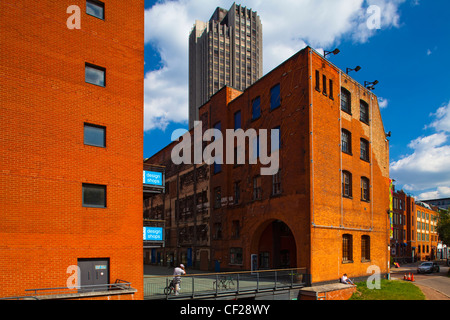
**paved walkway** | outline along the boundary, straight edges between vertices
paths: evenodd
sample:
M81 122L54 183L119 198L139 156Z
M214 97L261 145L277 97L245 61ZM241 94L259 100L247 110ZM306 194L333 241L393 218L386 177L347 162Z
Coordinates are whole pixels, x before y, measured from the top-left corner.
M417 275L417 266L422 262L416 262L416 263L401 265L400 268L391 268L391 279L402 280L404 274L413 273L415 277L415 281L413 284L420 288L427 300L450 300L450 278L447 277L448 268L443 262L439 263L441 271L438 276L438 274Z

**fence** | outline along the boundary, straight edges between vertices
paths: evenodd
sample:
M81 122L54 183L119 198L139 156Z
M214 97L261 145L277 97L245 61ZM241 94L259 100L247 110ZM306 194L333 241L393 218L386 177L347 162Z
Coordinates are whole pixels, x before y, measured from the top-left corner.
M180 276L181 280L179 293L176 295L175 290L170 287L173 276L144 276L144 299L151 299L197 298L206 297L212 297L269 291L293 288L300 288L308 285L309 276L306 272L306 268L296 268L292 269L284 269L257 271L212 273L197 274Z

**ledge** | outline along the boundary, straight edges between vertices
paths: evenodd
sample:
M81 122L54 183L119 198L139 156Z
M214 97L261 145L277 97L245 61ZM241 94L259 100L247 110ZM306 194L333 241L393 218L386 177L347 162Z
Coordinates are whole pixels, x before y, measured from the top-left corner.
M105 296L126 295L137 293L137 289L131 288L126 289L116 290L95 291L89 292L74 293L60 294L40 295L34 296L39 300L50 300L71 299L79 299L95 297L101 296Z

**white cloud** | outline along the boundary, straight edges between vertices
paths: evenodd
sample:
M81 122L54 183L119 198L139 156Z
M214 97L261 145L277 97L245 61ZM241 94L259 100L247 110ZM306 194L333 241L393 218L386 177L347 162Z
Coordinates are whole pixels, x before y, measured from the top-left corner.
M438 195L447 195L450 187L450 146L449 142L450 124L450 103L438 109L436 113L431 114L435 119L428 127L435 128L437 132L431 135L420 137L412 141L408 146L413 150L412 154L406 156L399 160L392 163L390 167L391 176L408 191L412 192L421 193L420 197L430 197Z
M450 102L446 105L444 105L438 109L436 113L430 115L437 117L436 118L436 120L427 127L432 127L436 129L437 131L441 131L450 132Z
M381 109L383 109L387 108L389 101L387 99L380 97L378 97L378 102L380 110Z
M419 200L432 200L437 199L446 198L450 197L450 187L439 187L436 189L438 190L421 193L418 197Z
M316 48L332 48L345 38L358 42L364 42L379 30L370 30L367 26L368 13L367 9L369 5L379 5L381 16L381 29L400 26L398 6L406 0L287 0L270 1L254 0L244 0L237 3L257 11L263 23L263 49L264 73L268 72L308 44ZM164 130L169 122L186 123L188 116L188 37L195 20L208 21L217 6L228 9L233 5L233 0L221 0L213 2L209 0L175 0L159 2L145 12L145 43L153 46L160 53L162 69L145 74L145 130L157 128Z

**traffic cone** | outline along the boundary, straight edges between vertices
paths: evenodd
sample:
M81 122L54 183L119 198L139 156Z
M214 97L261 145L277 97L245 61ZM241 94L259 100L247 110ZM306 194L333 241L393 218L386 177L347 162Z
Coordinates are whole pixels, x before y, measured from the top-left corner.
M409 272L408 277L408 279L406 280L410 281L411 279L411 274Z
M412 273L411 277L411 281L414 282L414 275Z
M407 280L407 277L405 273L404 276L404 280Z

